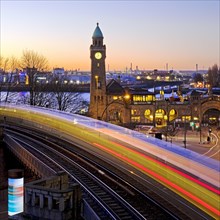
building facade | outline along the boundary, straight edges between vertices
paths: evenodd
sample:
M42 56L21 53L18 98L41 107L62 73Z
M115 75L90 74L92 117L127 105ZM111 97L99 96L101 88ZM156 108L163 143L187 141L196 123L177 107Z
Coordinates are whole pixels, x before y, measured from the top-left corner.
M121 87L119 80L113 80L106 82L105 64L106 52L106 48L103 44L103 35L98 24L92 36L93 43L90 47L91 69L90 100L89 116L94 118L129 127L134 127L137 125L149 125L160 128L171 126L172 127L183 124L193 124L193 126L200 127L204 122L209 122L212 117L215 124L220 125L220 96L218 95L207 96L195 91L188 95L187 99L183 100L181 96L177 101L172 95L169 99L165 99L163 90L161 94L159 101L156 97L154 93L150 92L146 89ZM211 112L209 110L215 112L213 117L211 115L207 116L207 112Z

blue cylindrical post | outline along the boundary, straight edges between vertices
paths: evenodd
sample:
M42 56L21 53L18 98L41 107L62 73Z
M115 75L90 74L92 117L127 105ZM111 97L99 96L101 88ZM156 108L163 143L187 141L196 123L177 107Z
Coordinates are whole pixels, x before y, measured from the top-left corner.
M10 216L23 212L24 202L24 171L20 169L12 169L8 171L8 215Z

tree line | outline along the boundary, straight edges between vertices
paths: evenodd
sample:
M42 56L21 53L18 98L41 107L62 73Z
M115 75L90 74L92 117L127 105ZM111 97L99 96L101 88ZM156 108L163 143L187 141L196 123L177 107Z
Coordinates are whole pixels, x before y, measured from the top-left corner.
M32 50L24 50L21 57L19 58L17 58L13 56L9 58L0 57L0 67L4 73L8 72L12 73L19 69L32 68L34 67L41 71L48 71L49 69L49 63L46 57Z
M44 86L45 87L49 85L37 84L36 78L37 72L45 72L49 70L49 63L46 57L43 56L34 51L30 50L24 50L20 59L14 58L16 57L6 58L0 57L0 67L3 74L9 73L15 73L19 70L25 70L29 80L29 94L22 97L22 100L19 100L19 103L24 104L28 104L36 106L51 108L69 112L78 113L80 109L87 109L88 105L87 101L83 100L80 94L75 92L74 84L70 92L66 92L64 86L60 77L53 77L50 83L50 86L53 87L53 92L48 93L46 92L41 92L45 90ZM5 97L4 102L8 102L10 87L12 86L11 81L12 74L11 74L9 79L7 92Z

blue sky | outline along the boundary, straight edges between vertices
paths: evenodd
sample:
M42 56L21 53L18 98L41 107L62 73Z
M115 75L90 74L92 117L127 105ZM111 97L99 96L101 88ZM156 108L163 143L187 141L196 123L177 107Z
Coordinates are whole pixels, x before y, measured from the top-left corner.
M109 65L109 70L124 70L132 64L135 69L136 65L140 69L164 69L167 62L170 69L194 69L197 63L200 69L206 69L216 63L219 65L219 23L220 5L219 1L102 1L19 1L1 0L1 34L0 38L1 56L6 57L14 56L20 57L24 49L33 50L45 56L49 61L51 68L56 67L63 67L66 69L73 69L90 70L90 58L89 47L92 41L91 37L98 21L103 34L107 50L106 66Z

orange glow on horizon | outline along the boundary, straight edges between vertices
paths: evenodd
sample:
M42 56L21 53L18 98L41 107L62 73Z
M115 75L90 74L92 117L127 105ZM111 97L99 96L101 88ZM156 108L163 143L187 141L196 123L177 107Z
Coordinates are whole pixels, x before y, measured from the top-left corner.
M108 50L106 50L107 56L105 61L105 65L106 71L115 71L130 72L131 66L133 70L151 70L155 69L162 70L166 70L166 62L163 57L152 57L139 59L125 58L119 55L115 56L112 52L112 54L108 56ZM75 54L74 53L68 54L59 53L50 51L50 52L46 51L42 52L37 49L30 49L44 56L48 60L49 66L49 70L52 70L54 68L63 68L66 70L68 70L91 71L91 64L90 53L89 49L85 52L86 56ZM183 60L180 61L176 60L174 65L170 65L168 69L179 70L195 70L195 65L193 61L185 60L186 65L183 64ZM16 57L16 58L20 59L24 50L20 50L12 47L6 50L2 49L1 57L6 58ZM219 63L217 62L210 63L210 65L203 66L203 70L207 69L215 63ZM116 54L118 53L116 50Z

